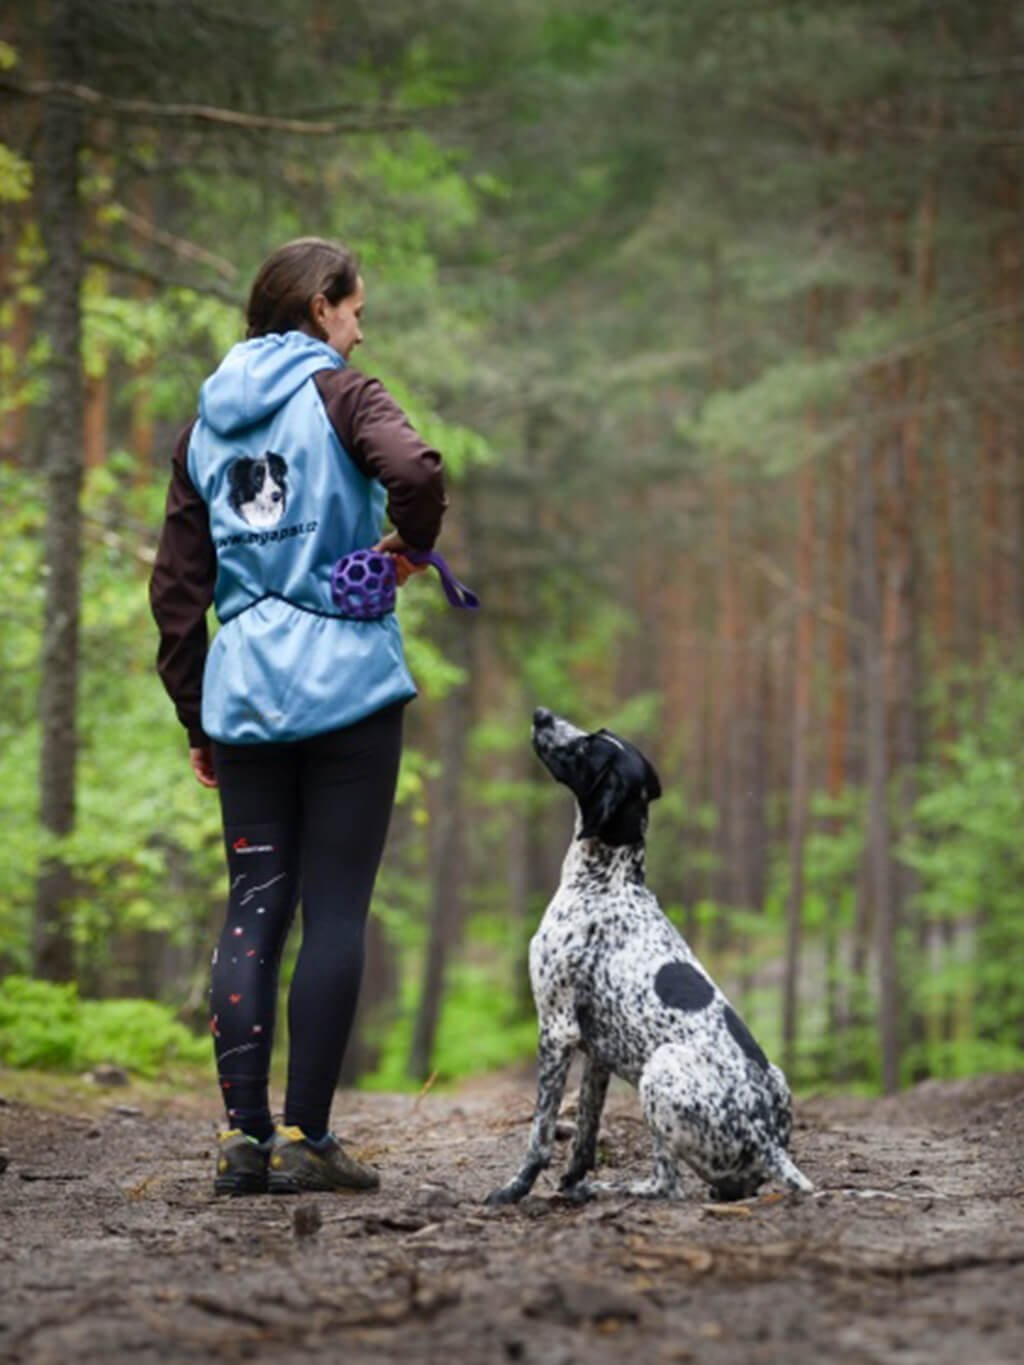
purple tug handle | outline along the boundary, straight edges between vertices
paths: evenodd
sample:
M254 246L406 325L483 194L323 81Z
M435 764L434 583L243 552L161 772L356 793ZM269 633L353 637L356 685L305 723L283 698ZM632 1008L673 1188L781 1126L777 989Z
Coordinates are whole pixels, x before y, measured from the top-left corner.
M416 565L430 564L437 569L448 601L453 607L474 610L479 608L480 600L475 593L455 577L441 554L434 551L418 551L410 550L404 552L404 557Z
M334 564L331 576L331 596L342 615L350 619L367 621L376 620L394 611L396 603L396 574L393 556L383 551L361 549L344 556ZM403 551L403 555L415 565L431 565L438 570L447 599L453 607L465 609L478 609L480 602L476 594L455 578L443 557L435 551Z

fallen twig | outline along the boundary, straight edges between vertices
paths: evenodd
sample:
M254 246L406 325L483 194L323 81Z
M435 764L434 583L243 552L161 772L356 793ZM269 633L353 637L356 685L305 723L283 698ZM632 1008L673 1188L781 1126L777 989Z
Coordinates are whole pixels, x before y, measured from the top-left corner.
M28 1182L38 1182L42 1181L65 1182L83 1180L87 1178L84 1172L53 1172L31 1171L18 1171L19 1179Z
M193 1292L187 1295L187 1302L212 1315L223 1317L263 1329L270 1328L279 1325L275 1319L226 1303L212 1295L204 1292Z
M410 1112L415 1114L421 1102L429 1092L436 1081L438 1074L437 1069L434 1069L429 1076L413 1101Z

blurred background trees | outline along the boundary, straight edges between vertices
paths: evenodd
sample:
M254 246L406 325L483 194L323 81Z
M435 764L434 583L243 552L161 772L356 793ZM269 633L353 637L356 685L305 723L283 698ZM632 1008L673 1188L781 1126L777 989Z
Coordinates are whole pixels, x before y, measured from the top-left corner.
M840 0L827 6L751 0L531 0L342 6L330 0L259 0L241 10L215 0L101 0L85 5L12 6L0 26L0 474L5 512L0 751L0 1001L24 972L75 979L80 996L157 998L191 1022L202 1019L206 963L224 891L215 803L192 782L172 713L155 677L145 587L175 433L193 412L198 384L239 334L247 281L270 248L300 232L338 236L360 251L370 301L360 366L381 376L446 454L454 492L445 550L485 600L479 620L455 620L421 579L404 592L403 618L419 683L390 849L379 887L358 1041L345 1075L379 1085L480 1070L528 1055L534 1037L524 955L570 836L570 805L528 750L534 704L630 734L659 767L666 796L652 811L650 877L663 904L797 1082L892 1087L928 1075L1019 1065L1024 1013L1022 908L1024 517L1022 410L1024 19L1006 0Z

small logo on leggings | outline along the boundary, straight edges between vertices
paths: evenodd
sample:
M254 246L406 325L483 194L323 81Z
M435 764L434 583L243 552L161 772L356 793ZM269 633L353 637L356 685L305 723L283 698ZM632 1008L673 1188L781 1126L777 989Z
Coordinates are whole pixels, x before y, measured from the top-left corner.
M240 837L233 842L232 849L239 854L255 854L266 853L275 851L275 846L271 844L250 844L248 840L244 837Z

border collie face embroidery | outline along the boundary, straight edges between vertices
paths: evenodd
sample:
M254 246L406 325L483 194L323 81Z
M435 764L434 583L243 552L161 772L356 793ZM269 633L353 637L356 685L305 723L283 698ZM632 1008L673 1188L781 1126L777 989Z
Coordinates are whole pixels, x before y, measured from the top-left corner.
M228 471L230 489L229 504L248 525L255 528L267 528L276 525L284 514L287 501L287 464L283 457L272 451L258 458L240 457L233 462Z

